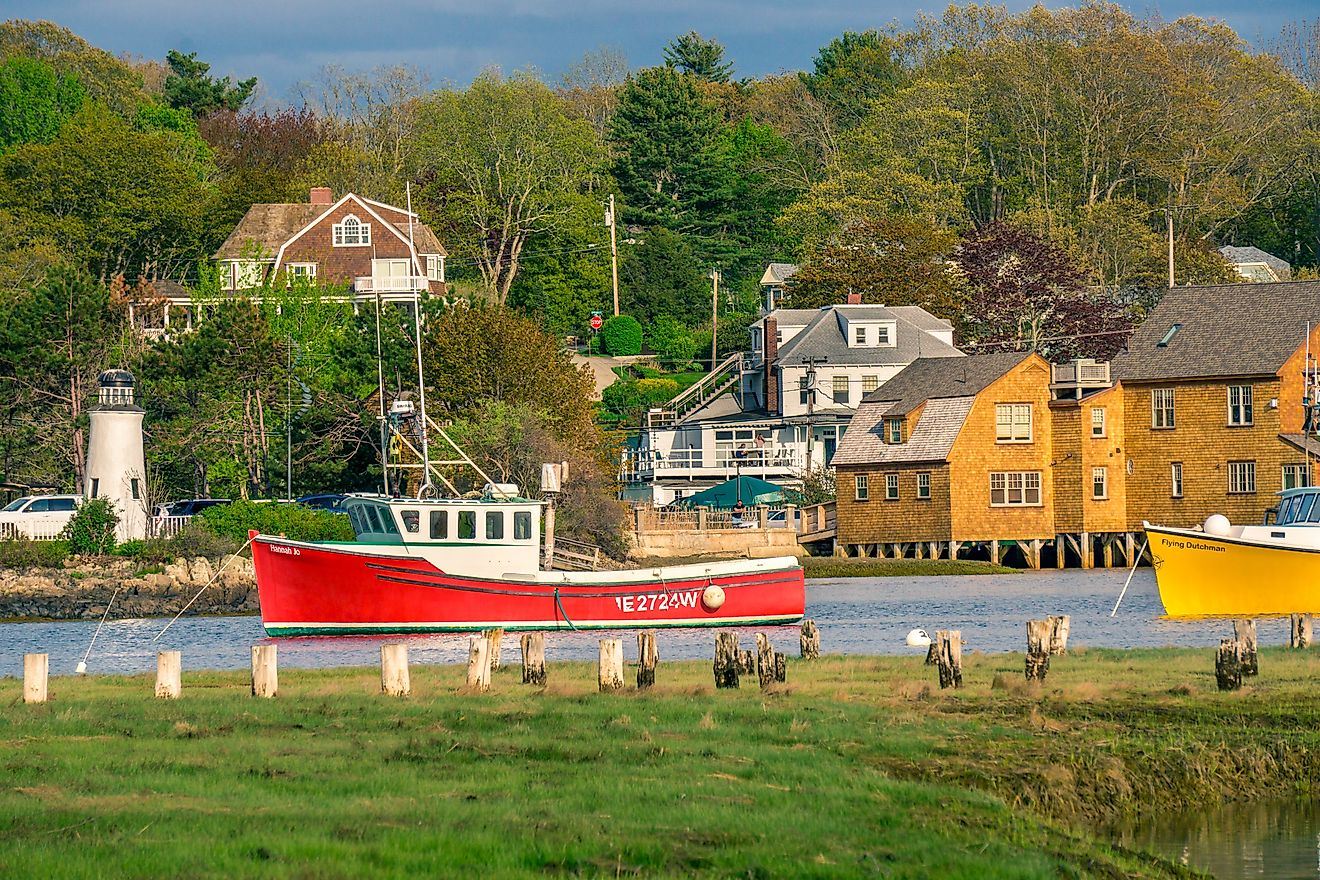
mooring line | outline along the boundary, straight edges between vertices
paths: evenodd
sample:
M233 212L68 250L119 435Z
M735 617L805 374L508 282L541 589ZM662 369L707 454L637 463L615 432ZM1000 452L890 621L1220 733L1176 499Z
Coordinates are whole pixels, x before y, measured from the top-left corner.
M1113 609L1110 616L1114 617L1126 593L1148 543L1148 536L1143 542L1138 552L1134 557L1133 564L1123 588Z
M244 551L258 535L252 534L245 543L218 568L211 578L153 639L153 643L158 641L164 634L188 609L219 576L228 565Z
M78 674L82 674L86 672L88 658L98 636L108 616L108 614L118 593L122 588L122 583L117 585L106 607L85 653L76 670Z

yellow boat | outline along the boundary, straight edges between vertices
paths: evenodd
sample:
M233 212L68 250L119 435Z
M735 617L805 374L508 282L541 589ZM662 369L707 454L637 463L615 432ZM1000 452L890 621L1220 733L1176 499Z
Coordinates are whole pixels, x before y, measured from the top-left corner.
M1307 487L1282 491L1278 507L1271 510L1275 521L1257 525L1233 525L1220 514L1211 515L1199 529L1182 529L1144 523L1161 599L1168 617L1258 617L1320 612L1320 488Z

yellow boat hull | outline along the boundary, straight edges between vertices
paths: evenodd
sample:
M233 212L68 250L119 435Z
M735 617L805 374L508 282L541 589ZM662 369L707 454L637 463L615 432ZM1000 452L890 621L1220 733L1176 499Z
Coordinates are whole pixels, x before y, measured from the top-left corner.
M1258 617L1320 612L1320 550L1268 544L1227 537L1212 536L1202 532L1147 525L1146 531L1161 599L1168 617Z

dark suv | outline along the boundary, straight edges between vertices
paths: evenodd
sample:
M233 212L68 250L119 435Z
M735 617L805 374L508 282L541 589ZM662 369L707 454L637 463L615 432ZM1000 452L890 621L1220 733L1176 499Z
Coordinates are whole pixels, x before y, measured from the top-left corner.
M156 515L164 517L193 516L210 507L231 504L231 499L190 499L158 505L156 511Z

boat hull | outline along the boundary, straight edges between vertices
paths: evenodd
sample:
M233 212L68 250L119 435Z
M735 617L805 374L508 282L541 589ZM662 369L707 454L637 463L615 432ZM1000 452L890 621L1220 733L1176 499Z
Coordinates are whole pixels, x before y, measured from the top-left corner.
M1250 617L1320 612L1320 548L1294 547L1145 524L1161 599L1168 617Z
M460 632L499 627L509 630L597 629L714 626L792 623L803 618L805 598L803 572L793 559L746 561L744 570L730 572L728 563L713 566L706 575L697 567L576 575L556 572L538 576L498 578L470 577L444 573L426 559L416 556L354 552L352 545L324 545L257 536L252 545L264 629L271 636ZM702 599L710 585L722 588L725 598L720 607L710 609ZM686 575L677 579L662 577L666 570Z

